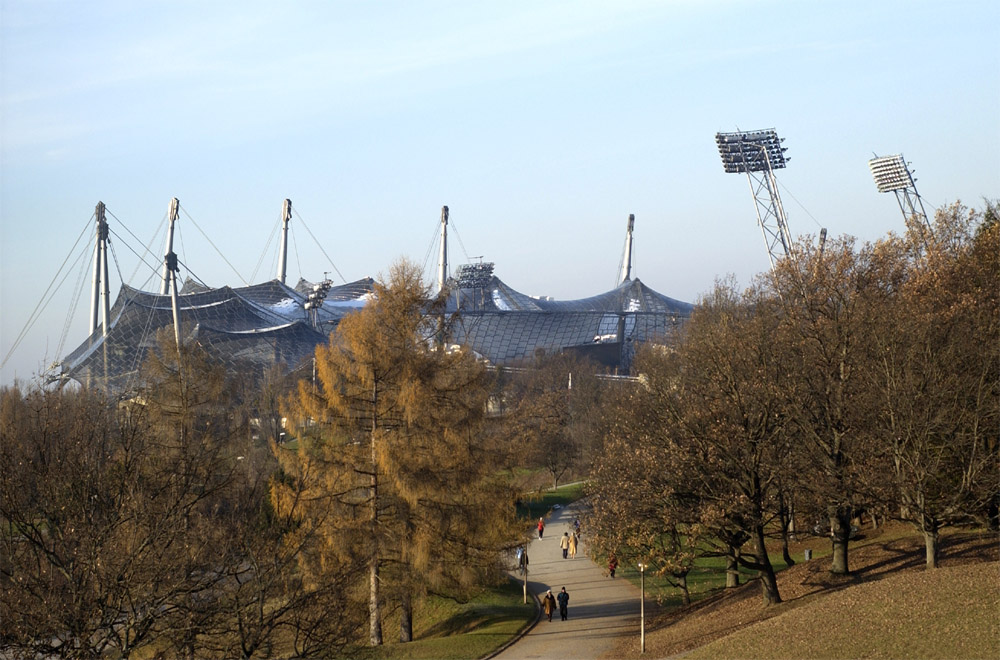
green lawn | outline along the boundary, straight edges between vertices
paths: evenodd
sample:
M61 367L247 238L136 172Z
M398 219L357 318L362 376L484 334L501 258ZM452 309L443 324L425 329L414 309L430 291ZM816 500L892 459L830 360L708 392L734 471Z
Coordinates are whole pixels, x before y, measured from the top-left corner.
M518 516L525 519L532 520L548 515L555 505L566 506L582 498L584 494L584 483L575 483L552 490L543 491L540 496L526 497L517 507Z
M390 617L386 622L383 630L386 643L381 647L370 651L370 657L376 660L403 659L438 659L442 660L478 658L489 654L507 642L535 618L535 606L532 598L524 605L521 585L508 582L498 587L483 590L473 601L463 604L443 598L431 597L414 608L414 642L403 644L394 641L398 636L398 619Z
M724 558L711 558L700 558L695 561L695 566L687 576L688 589L693 603L724 587L726 582ZM680 590L661 577L647 573L645 581L646 598L657 600L663 607L670 609L682 606ZM617 574L638 586L640 582L640 572L633 566L620 565ZM741 584L757 576L755 571L739 568ZM776 573L787 567L779 555L770 557Z

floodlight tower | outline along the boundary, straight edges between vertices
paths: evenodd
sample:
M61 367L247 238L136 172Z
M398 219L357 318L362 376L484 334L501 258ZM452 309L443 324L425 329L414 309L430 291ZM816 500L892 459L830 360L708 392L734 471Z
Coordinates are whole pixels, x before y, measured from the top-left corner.
M785 167L787 160L784 153L787 149L781 146L784 139L778 137L773 128L752 131L716 134L716 140L725 171L729 173L746 173L758 220L766 245L772 269L780 258L793 255L793 245L773 170Z
M921 198L918 193L915 185L915 181L902 154L892 156L876 157L869 161L869 166L879 193L894 192L901 211L905 219L915 218L921 221L930 230L930 225Z

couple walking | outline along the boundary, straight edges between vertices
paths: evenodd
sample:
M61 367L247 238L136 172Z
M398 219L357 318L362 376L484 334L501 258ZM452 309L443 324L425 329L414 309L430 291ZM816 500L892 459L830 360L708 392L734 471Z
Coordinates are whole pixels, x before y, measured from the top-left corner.
M577 553L578 537L577 533L575 532L571 535L566 531L560 541L560 547L562 550L562 555L564 559L568 558L575 558Z
M549 621L551 620L558 601L558 606L562 621L568 619L568 605L569 595L563 586L558 596L554 597L550 588L547 592L544 598L542 599L543 609Z

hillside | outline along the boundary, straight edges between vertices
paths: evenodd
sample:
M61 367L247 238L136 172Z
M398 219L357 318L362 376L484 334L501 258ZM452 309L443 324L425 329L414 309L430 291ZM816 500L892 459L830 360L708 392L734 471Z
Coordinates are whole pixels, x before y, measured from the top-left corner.
M900 525L869 532L851 549L852 576L831 576L825 557L799 564L779 574L778 581L783 603L769 608L763 606L757 582L719 594L680 611L665 613L647 622L646 657L727 658L963 657L1000 657L1000 559L996 534L952 533L942 539L941 569L929 572L923 568L923 541L910 528ZM621 641L616 657L639 657L638 637ZM816 538L803 547L827 543ZM794 551L801 558L801 547Z

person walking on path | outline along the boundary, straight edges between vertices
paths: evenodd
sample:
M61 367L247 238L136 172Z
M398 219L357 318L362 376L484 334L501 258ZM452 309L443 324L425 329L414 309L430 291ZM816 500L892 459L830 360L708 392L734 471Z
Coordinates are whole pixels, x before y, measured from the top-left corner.
M543 599L542 598L544 612L548 619L548 622L552 620L553 613L556 607L556 601L550 589L549 589Z
M525 547L519 547L517 552L517 556L520 574L524 575L529 563L528 555Z
M615 555L611 554L609 558L608 569L609 574L612 579L615 577L615 572L618 565L618 561Z
M568 616L568 605L569 595L566 591L565 587L563 587L557 598L560 614L563 621L567 620Z
M577 553L578 537L575 532L569 536L569 554L570 558L575 558Z
M543 518L541 516L537 524L538 536L540 540L543 536L544 528L545 527Z
M562 550L562 554L563 560L567 558L570 545L569 535L568 532L564 532L564 536L560 540L560 547Z

